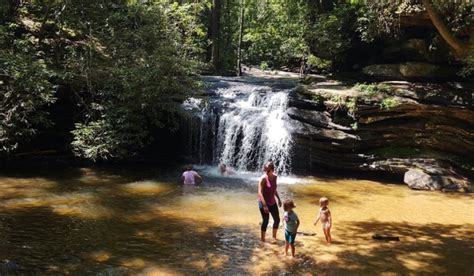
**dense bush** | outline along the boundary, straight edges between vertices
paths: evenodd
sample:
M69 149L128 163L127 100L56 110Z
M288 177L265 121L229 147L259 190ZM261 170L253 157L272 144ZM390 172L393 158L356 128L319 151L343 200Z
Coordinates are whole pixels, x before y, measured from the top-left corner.
M335 65L342 63L353 45L354 40L358 39L356 31L356 23L358 15L358 6L349 4L342 4L336 6L331 12L320 14L316 20L316 22L310 29L307 36L311 50L317 57L329 60Z
M305 1L291 0L278 0L262 1L250 0L246 19L246 23L244 41L246 45L245 54L246 61L252 64L259 64L264 63L271 67L277 67L297 62L308 49L307 44L304 37L308 27L308 6Z
M150 133L162 127L176 128L179 106L188 93L196 88L195 74L200 65L205 46L204 29L197 15L203 10L197 4L171 5L161 2L145 4L132 1L105 1L86 0L78 2L47 1L42 4L26 1L12 7L8 20L1 25L0 34L0 92L0 117L1 121L0 138L0 151L5 153L12 150L24 139L33 135L37 125L47 126L50 120L45 106L54 102L57 90L62 89L63 96L73 100L75 128L72 132L73 138L72 146L77 155L95 160L127 157L146 147L154 137Z
M154 129L165 127L171 128L176 127L177 118L180 104L195 85L192 75L197 64L190 58L194 50L181 34L167 24L166 19L159 6L144 7L136 5L127 8L126 13L122 12L111 14L108 18L108 27L100 41L107 46L103 51L104 61L98 63L103 71L100 82L95 85L98 89L90 103L90 108L93 112L88 114L83 123L78 123L74 135L73 147L78 155L93 159L120 158L129 156L147 145L154 138L149 133Z
M54 102L55 86L51 81L55 74L48 69L43 59L39 58L36 51L38 42L36 38L28 34L21 35L20 37L15 37L14 33L17 29L17 24L11 24L8 26L0 26L0 154L9 152L17 148L18 143L30 139L36 132L38 126L51 124L44 107Z

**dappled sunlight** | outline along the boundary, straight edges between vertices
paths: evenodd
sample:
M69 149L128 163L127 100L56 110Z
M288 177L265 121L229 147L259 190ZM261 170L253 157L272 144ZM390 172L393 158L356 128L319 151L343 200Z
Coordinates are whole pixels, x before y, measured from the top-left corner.
M55 205L74 205L79 204L90 201L94 199L94 194L90 193L67 193L59 195L49 195L44 192L43 196L34 198L29 197L7 200L4 201L0 206L1 207L8 209L33 208L36 207L43 207Z
M29 208L49 207L56 214L66 216L77 217L87 219L94 219L107 217L111 215L111 211L104 207L98 205L96 201L97 195L93 192L67 192L59 193L56 191L57 187L57 183L48 180L36 178L31 179L9 180L5 182L0 182L0 186L3 186L1 193L4 198L7 198L0 203L0 209L13 210L19 210Z
M104 250L100 250L100 251L93 252L90 254L90 258L95 261L98 262L103 262L107 261L111 258L112 254L108 251Z
M123 186L123 190L130 193L134 194L153 195L161 194L172 190L172 186L166 183L151 181L138 181L140 182L135 182L124 185Z
M128 268L141 269L145 267L146 265L146 261L140 258L134 258L130 259L125 259L121 261L121 265Z
M73 205L74 206L64 204L60 205L52 205L51 207L53 212L59 215L67 216L76 217L87 219L94 219L110 217L112 214L112 212L106 208L99 206L95 204L89 204L85 204Z
M43 195L55 187L56 187L56 183L47 179L43 178L24 178L4 177L0 177L0 199L5 199L21 197L37 197Z
M217 226L232 225L244 225L248 226L248 222L251 221L256 225L260 219L258 211L256 195L249 194L248 192L232 191L224 191L218 189L204 194L200 193L192 194L186 194L172 205L157 204L150 206L151 212L159 212L163 215L195 222L201 222L207 225ZM216 194L220 195L216 199ZM192 212L187 211L192 209Z
M259 243L259 224L261 220L257 205L256 185L245 184L241 179L215 177L199 187L175 185L159 179L134 181L126 178L117 180L115 185L94 178L94 172L88 182L83 185L72 179L50 181L38 178L10 179L0 184L12 196L5 196L0 205L0 231L6 234L0 238L0 258L11 259L25 267L62 274L100 272L147 275L176 275L202 273L227 274L356 274L393 273L397 274L424 273L443 273L472 274L474 269L470 263L474 256L473 195L458 195L412 191L403 186L356 179L296 178L294 183L278 185L283 198L293 197L301 222L300 231L304 233L296 238L297 258L283 257L284 235L282 225L278 233L278 242L272 243L269 230L266 243ZM326 245L321 225L313 226L320 196L328 196L334 221L332 245ZM371 238L375 234L400 237L400 242L375 241ZM43 259L52 259L51 263L44 264ZM76 176L83 178L84 171Z
M151 266L144 269L140 272L139 271L138 275L143 276L169 276L182 275L182 273L180 273L176 272L171 269L165 267L157 266Z

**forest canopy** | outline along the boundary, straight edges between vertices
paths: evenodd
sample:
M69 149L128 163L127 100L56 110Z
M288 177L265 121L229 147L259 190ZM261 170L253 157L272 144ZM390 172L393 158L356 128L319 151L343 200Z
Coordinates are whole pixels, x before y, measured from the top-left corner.
M381 1L239 0L165 1L85 0L38 0L34 1L11 0L0 3L0 154L9 155L40 132L54 127L68 133L67 143L76 155L93 160L124 158L134 155L159 137L155 131L159 129L176 129L181 115L180 105L187 96L200 88L198 75L206 73L235 74L239 63L256 66L262 69L279 68L294 70L305 56L312 70L321 73L345 70L357 70L371 62L377 62L377 56L363 55L361 49L379 49L387 43L413 37L427 42L430 51L443 59L434 61L462 67L460 73L467 78L473 71L473 4L468 1L457 3L453 1ZM66 102L69 108L68 119L60 124L54 117L55 107Z

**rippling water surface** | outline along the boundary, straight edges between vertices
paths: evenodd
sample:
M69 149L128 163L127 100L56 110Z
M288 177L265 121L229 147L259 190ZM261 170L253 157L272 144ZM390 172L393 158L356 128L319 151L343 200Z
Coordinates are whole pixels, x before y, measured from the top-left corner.
M220 177L213 168L200 167L206 182L200 187L184 187L176 183L180 173L177 169L156 170L131 168L50 170L46 172L8 172L0 175L0 274L42 273L119 275L140 273L146 275L213 273L270 273L371 274L389 272L400 274L423 273L470 275L474 274L474 195L451 194L413 191L402 185L363 180L328 178L299 178L285 177L280 180L279 189L284 197L293 197L297 206L295 210L302 221L301 231L315 235L297 236L297 258L293 259L281 256L283 249L283 232L279 233L280 242L262 244L258 242L260 216L257 208L256 183L258 176L252 173L243 173L231 178ZM334 245L326 246L321 228L311 225L317 210L318 198L324 195L329 197L334 222L333 231ZM400 242L380 242L371 240L371 236L376 233L400 236Z

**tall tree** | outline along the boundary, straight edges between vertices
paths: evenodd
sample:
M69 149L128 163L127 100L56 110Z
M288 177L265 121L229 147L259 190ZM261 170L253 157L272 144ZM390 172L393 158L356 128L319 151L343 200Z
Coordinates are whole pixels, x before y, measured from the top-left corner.
M430 0L422 0L423 5L424 5L429 16L433 24L441 36L454 51L458 57L464 57L467 53L467 46L463 45L463 43L455 37L449 28L445 24L440 16L432 6Z
M240 76L242 75L242 42L243 38L244 22L244 14L245 4L245 0L241 0L240 3L240 11L239 30L238 48L237 57L237 75Z
M212 63L214 67L215 71L220 69L220 29L221 7L221 0L213 0L212 13L212 20L211 27L212 39L211 37L212 43Z

